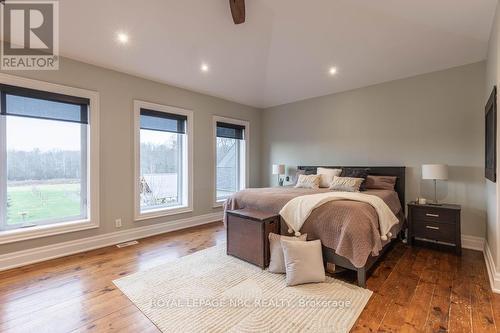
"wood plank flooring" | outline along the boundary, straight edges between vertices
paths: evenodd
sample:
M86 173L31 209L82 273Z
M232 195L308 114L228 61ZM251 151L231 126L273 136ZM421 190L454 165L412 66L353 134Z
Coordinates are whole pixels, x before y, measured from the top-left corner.
M139 245L123 248L109 247L28 266L0 273L0 332L123 332L158 332L157 328L111 283L116 278L166 263L180 257L225 241L225 232L221 222L207 225L143 239ZM425 248L410 248L399 242L380 262L368 279L367 285L374 293L352 331L358 332L500 332L500 296L490 291L483 256L480 252L464 250L462 257ZM355 275L348 272L335 275L343 280L354 281Z

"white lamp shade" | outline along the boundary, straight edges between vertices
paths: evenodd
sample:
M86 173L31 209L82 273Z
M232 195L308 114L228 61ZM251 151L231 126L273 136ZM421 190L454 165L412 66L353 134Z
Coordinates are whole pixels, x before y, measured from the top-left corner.
M443 180L447 180L448 178L448 166L444 164L425 164L427 165L422 165L422 179Z
M273 164L272 169L272 174L275 175L281 175L285 174L285 165L281 164Z

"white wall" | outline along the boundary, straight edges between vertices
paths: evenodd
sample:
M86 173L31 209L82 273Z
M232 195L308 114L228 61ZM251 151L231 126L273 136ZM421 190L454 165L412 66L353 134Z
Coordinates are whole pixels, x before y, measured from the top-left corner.
M282 163L290 167L301 165L356 165L407 166L406 199L413 200L420 195L433 198L433 182L421 180L421 163L447 163L450 167L450 181L439 183L439 200L462 205L462 234L484 237L486 213L484 185L484 119L483 115L485 63L473 64L354 90L306 100L267 109L263 111L262 166L263 184L271 184L271 164Z
M498 213L500 204L499 187L498 183L500 180L500 163L497 162L497 180L496 184L486 179L485 191L486 193L487 217L486 238L492 261L496 267L492 267L493 270L499 271L500 265L500 226L498 217ZM498 86L500 79L500 69L498 65L500 58L500 53L498 49L500 45L500 25L499 21L500 15L500 6L497 6L496 14L491 33L489 44L486 66L486 83L483 101L485 105L489 97L494 86ZM497 156L500 156L500 137L497 135ZM484 117L484 108L481 114Z

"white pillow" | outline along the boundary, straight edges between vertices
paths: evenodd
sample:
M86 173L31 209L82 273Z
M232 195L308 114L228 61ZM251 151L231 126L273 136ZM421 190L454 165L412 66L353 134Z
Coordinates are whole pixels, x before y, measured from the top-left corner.
M317 170L317 174L320 175L320 185L318 185L322 188L328 188L333 180L335 176L340 176L342 169L335 169L318 167Z
M283 250L281 244L281 240L296 241L306 241L307 237L307 234L302 234L301 236L297 237L284 236L272 233L269 233L270 251L270 261L268 271L272 273L286 273L285 266Z
M318 175L304 175L300 174L297 183L294 188L308 188L317 189L319 188L320 176Z
M335 176L329 188L330 190L335 191L357 192L361 191L360 190L360 186L364 180L363 178L343 177L339 177Z
M284 255L286 270L286 280L287 286L299 285L297 284L324 282L325 280L325 273L323 261L321 242L320 240L306 242L281 240Z

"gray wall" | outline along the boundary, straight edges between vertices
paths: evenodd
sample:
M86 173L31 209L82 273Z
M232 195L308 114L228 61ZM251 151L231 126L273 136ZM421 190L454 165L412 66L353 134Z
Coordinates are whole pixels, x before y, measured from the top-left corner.
M100 131L100 161L101 183L100 188L101 228L9 244L0 245L0 254L137 227L218 211L212 208L213 162L211 138L211 116L215 114L247 120L251 122L250 187L270 184L271 163L284 163L291 167L302 164L404 165L408 167L407 198L412 199L421 194L427 197L432 197L432 182L420 180L420 165L424 163L449 163L451 180L439 186L440 200L463 204L463 233L482 237L485 233L486 209L483 170L483 108L485 92L485 63L480 63L289 104L262 110L71 60L63 59L60 71L26 71L12 74L96 91L100 93L101 126ZM193 110L195 115L194 176L194 213L133 223L133 138L132 127L134 98ZM115 229L114 223L115 218L123 218L123 228Z
M24 71L16 73L10 72L6 73L100 92L100 225L99 229L78 232L3 245L0 245L0 254L66 241L152 224L163 221L173 220L215 212L221 209L212 209L212 201L214 162L212 142L212 115L217 115L237 118L250 121L251 126L250 159L250 186L260 186L260 140L261 110L186 90L67 59L63 59L59 71ZM134 205L133 190L133 102L134 98L146 101L194 110L194 212L139 222L133 222L133 209ZM122 218L123 227L117 230L113 224L116 218Z
M498 208L499 204L498 187L498 180L496 184L486 179L485 189L486 193L487 219L486 239L496 267L500 267L499 246L500 248L500 228L498 220ZM500 6L497 6L495 18L490 37L488 53L486 65L486 84L483 103L485 105L489 97L494 86L499 84L500 77L499 68L498 64L500 55L498 48L500 44L500 26L499 21ZM497 177L500 176L500 168L497 162ZM500 149L500 141L497 135L497 149ZM481 110L481 116L484 116L484 110ZM500 153L497 150L497 155Z
M462 234L484 237L486 212L483 169L484 149L484 119L482 115L485 85L485 63L481 62L456 68L321 97L301 101L264 110L262 120L262 170L263 184L276 183L271 174L271 164L282 163L290 167L301 165L396 165L407 166L407 200L414 200L418 195L433 198L433 181L421 181L421 163L447 163L450 167L450 181L438 183L439 200L463 205L462 221Z

